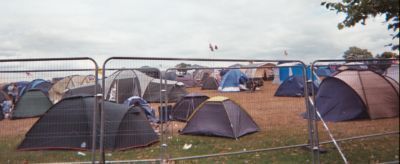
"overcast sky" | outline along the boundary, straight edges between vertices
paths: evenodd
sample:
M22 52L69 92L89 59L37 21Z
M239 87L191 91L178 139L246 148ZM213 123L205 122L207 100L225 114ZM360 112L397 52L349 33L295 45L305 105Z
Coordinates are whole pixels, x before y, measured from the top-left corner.
M219 58L290 59L300 59L306 62L310 62L315 59L328 58L340 58L345 50L352 46L368 49L375 55L384 51L390 51L389 47L383 46L394 42L382 18L369 19L366 26L358 25L354 28L338 30L337 23L343 19L343 15L339 15L320 6L320 0L254 0L250 1L240 0L144 0L67 0L63 1L57 0L0 0L0 58L60 57L79 57L88 56L93 58L101 64L106 58L113 56L145 56L162 57ZM218 45L219 49L213 53L210 52L209 43ZM287 57L283 55L284 49L289 53Z

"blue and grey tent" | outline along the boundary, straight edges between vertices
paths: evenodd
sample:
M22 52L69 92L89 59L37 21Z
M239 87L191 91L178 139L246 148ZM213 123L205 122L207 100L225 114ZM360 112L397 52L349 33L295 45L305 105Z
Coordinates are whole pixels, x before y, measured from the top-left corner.
M21 92L22 94L21 89L22 91L24 87L25 88L29 83L28 81L20 81L18 82L13 83L15 84L16 85L19 92L18 91L18 96L21 96L22 95ZM10 83L3 86L3 91L7 93L8 93L8 88L12 83Z
M135 106L136 106L143 110L144 113L149 121L154 122L158 122L158 118L157 120L154 109L152 109L150 105L147 101L140 97L136 96L133 96L125 100L123 104L127 105L128 107Z
M218 88L219 91L224 92L239 92L240 90L240 85L246 84L246 82L248 79L246 75L239 70L237 69L231 69L223 76L220 84Z
M29 90L34 89L38 89L42 91L47 97L48 95L48 93L52 86L52 83L48 81L41 79L36 79L28 83L25 87L20 90L20 95L22 95Z
M291 76L282 83L279 87L275 93L275 96L290 97L299 97L304 96L304 78L301 76ZM318 91L318 86L314 83L318 82L316 81L312 84L314 84L314 93L317 89ZM311 94L311 86L308 87L310 88L308 88Z
M343 121L364 118L376 119L381 118L396 117L399 113L399 94L397 89L399 84L393 81L390 81L384 77L374 72L366 70L349 70L340 72L333 77L328 77L322 81L316 96L316 107L325 121Z

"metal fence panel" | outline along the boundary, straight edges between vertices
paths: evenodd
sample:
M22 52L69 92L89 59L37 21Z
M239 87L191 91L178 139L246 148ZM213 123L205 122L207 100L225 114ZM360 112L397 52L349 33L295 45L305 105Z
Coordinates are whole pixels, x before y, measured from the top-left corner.
M0 163L50 162L73 161L95 161L95 150L92 145L96 143L96 139L92 133L96 132L89 128L95 126L94 121L82 118L93 116L98 106L94 102L84 105L88 106L84 109L81 103L70 103L78 101L72 100L65 101L60 99L68 95L71 96L77 93L75 89L83 84L97 84L97 65L95 61L90 58L45 58L43 59L28 59L0 60L1 102L2 108L0 126ZM96 87L86 88L89 93L96 93ZM7 107L12 104L12 109Z
M150 105L155 110L157 119L173 119L169 115L168 109L174 108L179 99L172 93L178 90L176 80L186 84L186 93L199 93L210 97L219 96L227 97L242 108L244 112L240 114L247 113L259 127L259 131L240 137L222 137L198 135L184 135L180 134L187 123L178 121L161 121L157 124L152 124L154 129L159 135L159 142L144 148L134 148L122 152L105 150L105 161L160 161L207 160L222 159L226 161L240 160L244 157L249 158L243 160L258 161L270 161L274 162L285 161L288 157L299 158L301 162L313 162L309 149L304 149L310 145L310 120L304 119L302 113L306 113L308 94L304 96L295 93L294 97L279 97L274 95L283 79L273 81L273 71L286 70L287 76L295 74L300 71L305 73L298 75L302 84L306 83L306 69L303 63L299 61L248 60L216 59L153 58L114 57L108 59L103 66L103 77L112 78L120 70L135 72L139 81L146 82L146 87L138 86L142 92L148 90L159 91L153 93L161 99L157 102L152 99ZM246 91L236 92L220 92L215 89L211 90L201 89L202 81L206 79L201 76L194 76L195 72L208 73L219 84L222 79L220 75L221 70L237 70L250 76L253 85L259 82L264 85ZM229 120L232 127L241 127L232 122L233 117L225 114L213 118ZM107 88L107 78L103 83L105 101L114 96L108 96L111 90ZM297 69L287 64L280 67L275 66L279 62L297 62ZM161 73L160 77L149 80L143 77L152 76L148 72L152 72L150 68L154 70L155 74ZM140 93L144 99L149 99L149 93ZM104 118L104 127L113 121ZM303 87L300 93L308 93L307 87ZM213 113L200 122L207 123L207 118L213 117ZM224 112L236 112L231 107ZM126 134L131 135L139 132L131 131ZM107 134L104 129L103 137L107 139ZM135 88L131 82L129 88ZM226 113L229 115L238 116L233 113ZM222 104L227 107L232 104ZM129 78L134 79L131 73ZM277 157L273 157L277 154L282 154ZM256 72L259 68L261 74ZM113 97L121 97L117 94Z

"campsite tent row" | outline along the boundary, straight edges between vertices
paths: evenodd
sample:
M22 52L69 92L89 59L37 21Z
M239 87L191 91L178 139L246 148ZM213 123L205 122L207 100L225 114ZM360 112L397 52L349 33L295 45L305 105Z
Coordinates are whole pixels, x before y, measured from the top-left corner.
M92 139L91 135L95 127L98 131L99 126L93 127L93 121L97 122L93 116L94 103L95 99L93 96L76 96L63 99L49 109L32 127L25 136L24 140L20 144L17 149L20 150L90 150L92 147ZM180 134L201 135L209 135L233 138L238 138L244 135L259 131L259 128L249 115L242 107L226 97L217 96L204 101L200 104L189 118L187 124ZM103 106L105 117L105 133L104 146L106 150L124 150L139 147L147 146L158 141L158 136L151 127L143 111L136 107L131 107L106 101ZM204 97L204 95L194 94L190 94L185 98ZM96 149L100 146L96 142ZM203 122L206 117L208 122ZM99 118L98 112L95 117Z
M53 104L53 102L58 102L63 96L65 91L66 91L70 88L82 85L86 83L90 83L90 78L87 76L81 76L76 75L72 76L68 76L53 85L49 82L44 80L38 79L39 80L34 80L26 85L26 86L22 88L21 92L24 93L18 98L20 99L16 102L14 110L12 112L12 119L36 117L42 116Z
M52 85L51 89L49 89L49 82L42 80L35 80L25 86L24 93L29 93L28 95L24 94L20 97L20 101L17 102L15 109L12 114L13 118L24 118L41 116L53 103L56 103L63 98L71 96L84 94L85 95L95 95L96 91L95 86L95 78L92 76L82 76L74 75L72 76L68 76ZM167 85L160 85L160 80L152 78L139 71L125 70L123 71L117 71L106 80L106 100L115 101L118 103L123 103L128 98L132 96L138 96L143 97L150 102L160 101L160 94L166 94L170 102L176 101L177 99L186 94L184 87L175 81L167 81ZM164 93L159 92L163 89L167 91ZM98 91L101 87L97 84ZM48 104L49 100L50 98L51 102Z

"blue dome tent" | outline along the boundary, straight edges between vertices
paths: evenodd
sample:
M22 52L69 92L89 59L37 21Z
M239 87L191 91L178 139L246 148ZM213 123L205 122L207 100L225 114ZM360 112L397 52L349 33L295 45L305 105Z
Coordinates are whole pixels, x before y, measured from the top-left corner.
M246 75L239 70L237 69L233 69L231 70L230 70L223 76L219 87L218 88L219 91L224 92L239 92L240 90L240 86L241 84L245 84L247 80L248 79Z

